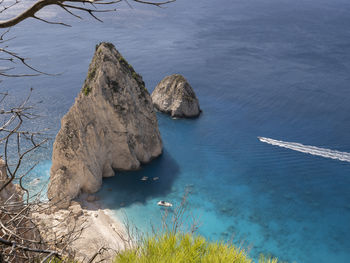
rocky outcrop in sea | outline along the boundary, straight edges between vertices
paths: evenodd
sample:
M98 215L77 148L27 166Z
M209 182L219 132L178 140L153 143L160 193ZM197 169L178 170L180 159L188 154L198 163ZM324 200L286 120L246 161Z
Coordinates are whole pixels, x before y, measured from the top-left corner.
M82 89L68 113L61 119L61 128L57 135L53 146L52 165L50 173L50 181L48 189L48 198L55 202L59 202L59 206L63 208L68 207L71 200L78 196L80 192L93 193L100 189L103 177L115 176L114 170L134 170L139 168L141 164L148 162L162 153L162 144L157 121L151 98L140 75L136 73L132 67L115 48L111 43L102 43L96 46L96 51L89 67L88 73Z
M186 79L181 75L177 74L173 74L173 75L165 77L156 87L151 95L153 103L156 109L162 112L169 114L173 117L184 118L189 118L196 117L200 115L201 111L198 100L192 88Z

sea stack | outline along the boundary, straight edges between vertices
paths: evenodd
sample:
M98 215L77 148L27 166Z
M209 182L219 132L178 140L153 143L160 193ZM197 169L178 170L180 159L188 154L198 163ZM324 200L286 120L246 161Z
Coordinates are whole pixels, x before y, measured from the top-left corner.
M173 74L173 75L165 77L156 87L151 95L153 103L156 109L162 112L169 114L173 117L182 118L191 118L199 116L201 112L198 100L192 88L186 79L181 75L177 74Z
M140 75L135 72L133 68L110 43L102 43L96 46L96 51L89 67L88 73L82 89L69 111L61 120L61 128L57 135L53 146L52 165L50 173L50 180L48 190L48 198L62 208L68 207L71 200L78 196L80 192L93 193L100 189L102 182L102 177L114 176L116 170L134 170L139 168L141 164L149 162L162 153L162 143L155 114L150 96Z

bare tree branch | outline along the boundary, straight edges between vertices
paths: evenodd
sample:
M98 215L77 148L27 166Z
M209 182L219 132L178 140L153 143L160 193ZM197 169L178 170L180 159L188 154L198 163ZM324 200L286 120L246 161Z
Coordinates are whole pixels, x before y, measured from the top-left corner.
M99 9L100 6L110 6L122 2L123 0L38 0L32 5L13 17L6 20L0 21L0 28L9 29L0 35L0 60L8 63L8 66L0 67L0 76L7 77L27 77L36 76L41 74L50 75L59 75L57 74L49 74L38 69L27 63L27 59L8 49L8 46L1 46L13 38L5 39L5 35L9 33L10 28L27 19L32 18L48 24L59 25L70 27L71 25L61 21L50 21L38 15L38 12L48 6L57 6L59 7L69 14L79 19L84 19L73 11L87 13L94 19L100 22L104 22L95 15L99 13L111 12L116 11L116 8L106 9ZM151 5L161 7L172 2L177 0L156 1L129 0L136 3ZM15 69L13 65L19 63L35 73L16 74L11 71ZM7 5L4 5L4 0L0 0L0 13L1 13L20 3L20 0L15 0ZM128 4L131 9L132 7L128 0L124 0L127 5ZM90 5L90 9L87 5Z
M25 119L32 119L38 116L34 111L34 105L30 104L32 88L27 97L17 105L9 107L5 100L9 96L7 92L0 92L0 124L0 147L0 185L0 255L2 262L49 262L55 258L61 258L63 263L74 257L74 253L70 250L69 245L80 237L81 233L86 227L84 218L80 219L79 224L77 216L73 211L59 211L59 217L51 219L47 222L47 215L56 212L56 203L47 204L42 201L41 192L35 195L30 196L22 181L33 169L37 163L25 169L23 167L23 162L28 155L42 146L47 140L45 134L41 131L30 130L24 126ZM14 181L20 183L15 185Z
M39 0L30 7L25 10L21 13L14 17L8 20L0 21L0 28L8 28L14 26L28 18L33 18L38 19L42 21L47 22L47 21L40 18L35 14L41 10L47 6L54 5L68 7L65 3L66 2L83 4L87 3L92 4L97 4L104 5L115 4L121 2L122 0L111 1L99 0ZM155 6L160 7L166 4L176 1L177 0L171 0L159 2L149 1L135 0L131 1L138 3L151 5ZM78 7L76 6L74 7L69 7L71 8L80 9L78 10L84 11L92 15L96 19L101 21L92 14L100 11L87 8L83 6ZM57 22L56 24L66 25L67 24ZM114 9L107 11L116 11ZM10 8L12 5L6 8L6 9ZM18 3L16 2L14 5ZM103 11L106 12L107 10Z
M0 242L3 244L7 246L11 246L12 247L21 249L21 250L34 252L41 253L47 253L55 255L58 255L58 252L49 250L39 249L35 249L28 247L20 245L15 242L10 241L2 238L0 236Z
M17 0L12 3L6 6L3 5L1 11L0 9L0 14L4 12L14 6L18 4L19 2L19 0ZM0 0L0 5L3 4L4 0L2 0L1 2Z
M156 3L158 2L153 2L138 0L132 0L135 2L143 4L153 5L159 7L160 7L169 3L175 2L177 0L172 0L160 2Z

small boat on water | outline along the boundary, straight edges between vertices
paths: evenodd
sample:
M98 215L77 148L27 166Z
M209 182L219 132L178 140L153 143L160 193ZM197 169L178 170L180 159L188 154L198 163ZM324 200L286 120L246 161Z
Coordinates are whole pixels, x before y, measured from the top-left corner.
M170 203L165 201L160 201L156 204L158 204L158 206L170 207L174 206Z

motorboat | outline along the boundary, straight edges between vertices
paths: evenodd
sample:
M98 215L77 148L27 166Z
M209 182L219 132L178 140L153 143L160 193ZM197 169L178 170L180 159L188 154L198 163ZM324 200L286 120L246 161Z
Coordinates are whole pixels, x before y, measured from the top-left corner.
M165 201L160 200L162 201L160 201L156 204L158 204L158 206L170 207L174 206L170 203Z

